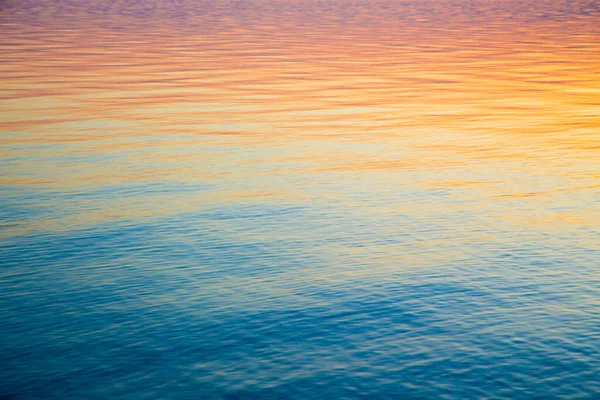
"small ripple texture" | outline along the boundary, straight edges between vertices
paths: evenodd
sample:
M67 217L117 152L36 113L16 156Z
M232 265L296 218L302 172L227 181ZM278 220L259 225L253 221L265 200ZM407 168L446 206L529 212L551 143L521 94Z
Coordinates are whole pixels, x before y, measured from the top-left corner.
M600 399L600 0L0 0L0 205L0 400L108 399L245 400Z

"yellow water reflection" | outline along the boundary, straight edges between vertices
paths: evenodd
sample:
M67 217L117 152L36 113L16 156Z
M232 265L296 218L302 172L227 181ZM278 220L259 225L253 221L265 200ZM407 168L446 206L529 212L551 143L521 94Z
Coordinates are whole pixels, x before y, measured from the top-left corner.
M353 173L353 179L383 179L389 185L415 185L438 188L466 188L482 208L517 197L544 209L550 203L570 210L545 214L546 223L598 224L598 214L591 200L597 195L600 133L600 31L585 2L572 2L567 12L557 2L547 1L542 5L479 1L469 7L451 2L337 2L327 3L257 2L241 10L230 3L183 2L177 8L171 2L147 1L142 9L130 2L93 1L86 5L42 0L9 4L2 16L2 105L3 156L14 160L3 167L3 184L74 190L83 185L117 186L126 182L204 182L217 185L214 191L194 194L198 202L146 205L158 213L230 198L277 195L284 199L323 196L318 185L303 191L289 181L318 182L335 174ZM241 185L238 189L219 188L219 184ZM102 210L87 215L108 215ZM160 195L144 201L160 201Z

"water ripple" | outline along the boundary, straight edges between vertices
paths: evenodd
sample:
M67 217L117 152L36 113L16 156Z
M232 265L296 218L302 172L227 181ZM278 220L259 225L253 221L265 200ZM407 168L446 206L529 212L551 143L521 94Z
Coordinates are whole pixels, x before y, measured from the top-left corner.
M600 105L600 3L596 1L464 1L168 0L7 0L0 2L2 93L0 207L0 398L21 399L139 398L210 399L594 399L600 391L599 177Z

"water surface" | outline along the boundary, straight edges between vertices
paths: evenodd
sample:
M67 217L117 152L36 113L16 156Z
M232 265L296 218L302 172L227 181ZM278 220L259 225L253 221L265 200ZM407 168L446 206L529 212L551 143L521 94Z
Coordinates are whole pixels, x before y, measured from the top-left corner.
M0 397L14 399L593 399L600 390L599 168L600 164L600 5L598 1L426 0L396 1L177 0L6 0L0 3L2 101L0 297Z

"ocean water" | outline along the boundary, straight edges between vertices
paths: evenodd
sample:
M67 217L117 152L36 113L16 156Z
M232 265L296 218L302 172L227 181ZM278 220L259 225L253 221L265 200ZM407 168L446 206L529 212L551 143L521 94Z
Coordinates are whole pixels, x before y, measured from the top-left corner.
M1 0L0 5L1 226L0 263L0 399L188 399L227 400L364 399L599 399L600 379L600 2L593 0L298 0Z

